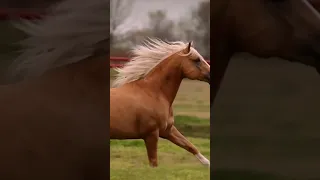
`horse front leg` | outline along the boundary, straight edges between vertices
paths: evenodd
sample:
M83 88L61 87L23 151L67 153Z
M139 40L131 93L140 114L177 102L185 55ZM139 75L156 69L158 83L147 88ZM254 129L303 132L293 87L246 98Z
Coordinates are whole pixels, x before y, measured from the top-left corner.
M159 131L157 130L147 135L144 139L144 140L146 147L149 161L149 165L152 167L156 167L158 166L157 153L157 148L159 137Z
M187 138L180 133L175 126L172 126L169 131L162 134L160 134L160 137L168 140L180 147L183 148L194 155L195 155L198 160L204 165L210 166L210 161L202 155L199 151L192 143L187 140Z

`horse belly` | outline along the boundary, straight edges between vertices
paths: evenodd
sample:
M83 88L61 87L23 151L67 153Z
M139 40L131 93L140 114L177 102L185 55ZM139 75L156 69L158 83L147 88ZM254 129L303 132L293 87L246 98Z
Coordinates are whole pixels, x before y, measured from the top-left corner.
M141 110L135 106L133 105L134 106L130 107L123 106L111 108L113 111L110 112L110 138L113 139L140 139L144 137L145 135L154 130L157 129L157 123L154 119L150 118L151 119L144 117L147 115L139 113Z
M122 91L117 92L114 89L110 96L110 139L140 139L144 137L149 133L159 128L159 117L157 107L154 107L154 104L158 105L160 102L154 102L154 99L148 99L148 97L143 94L139 93L122 92Z
M138 114L133 114L130 116L129 114L123 115L124 114L120 114L118 115L111 115L110 124L110 138L113 139L140 139L144 137L155 130L160 128L159 126L160 124L161 127L162 123L158 123L155 119L151 118L147 115L143 114L144 115Z
M132 118L128 119L123 117L117 118L115 118L115 117L110 119L110 138L113 139L136 139L140 138L140 134L137 128L136 129L136 124L135 120L131 119Z

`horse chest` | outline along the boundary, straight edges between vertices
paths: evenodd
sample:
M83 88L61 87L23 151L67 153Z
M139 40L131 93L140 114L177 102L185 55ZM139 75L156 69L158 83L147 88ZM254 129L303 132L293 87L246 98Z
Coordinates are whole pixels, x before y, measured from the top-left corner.
M166 110L163 114L162 118L160 119L159 120L159 129L163 130L170 129L174 123L174 118L172 108L168 109L170 110Z
M168 124L173 125L174 121L173 110L171 106L169 110Z

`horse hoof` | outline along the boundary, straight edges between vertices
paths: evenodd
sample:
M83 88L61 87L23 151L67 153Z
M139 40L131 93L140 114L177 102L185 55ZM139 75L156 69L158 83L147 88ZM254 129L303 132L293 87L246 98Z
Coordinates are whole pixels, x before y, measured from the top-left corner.
M158 165L159 164L151 163L148 165L152 168L156 168Z

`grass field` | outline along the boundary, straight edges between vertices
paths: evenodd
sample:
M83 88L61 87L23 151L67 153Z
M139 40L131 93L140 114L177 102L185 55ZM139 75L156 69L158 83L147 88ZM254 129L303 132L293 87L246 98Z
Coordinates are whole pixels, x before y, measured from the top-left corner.
M110 155L111 159L110 163L111 167L110 172L111 173L110 180L122 180L126 179L135 180L206 180L210 179L210 170L204 166L191 154L168 141L161 139L159 143L158 153L159 167L157 168L149 168L146 150L143 140L123 140L125 141L112 140L110 147ZM208 158L210 158L210 124L209 119L210 115L209 110L209 87L206 83L188 80L184 80L179 91L174 105L175 117L175 124L180 131L193 143L197 146L202 153ZM115 73L111 71L111 77Z

